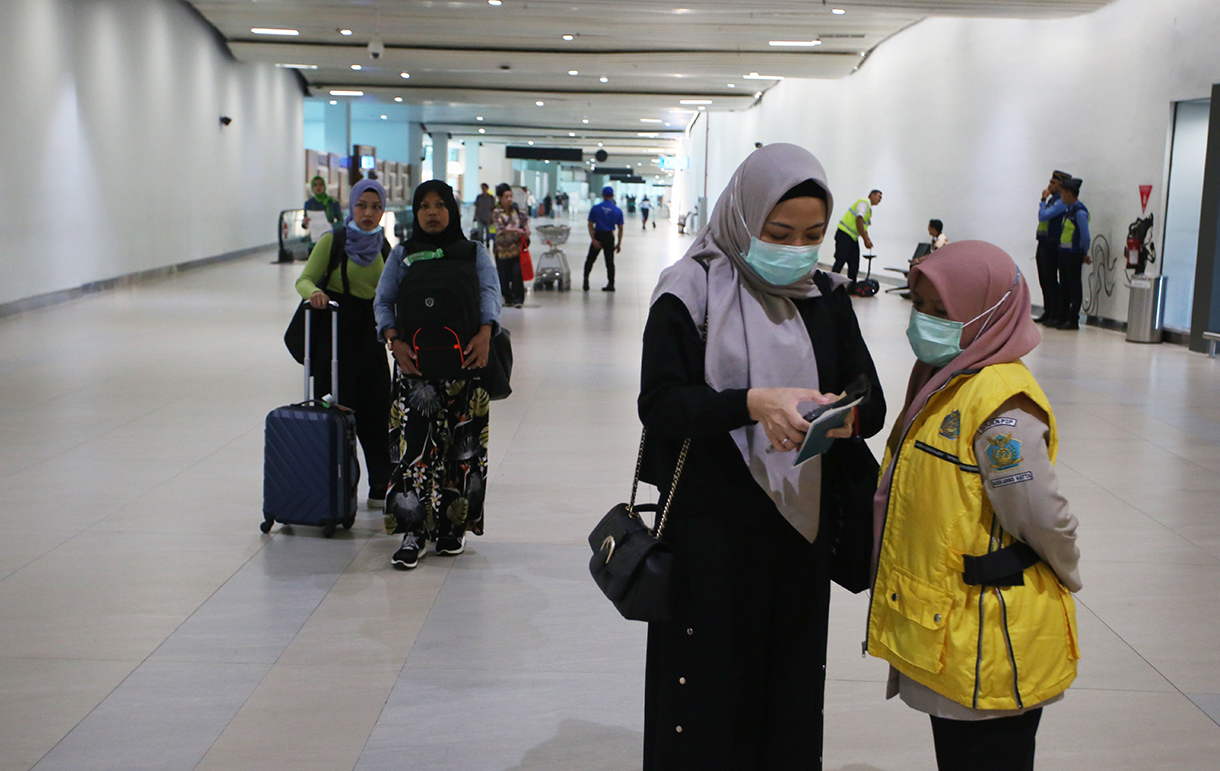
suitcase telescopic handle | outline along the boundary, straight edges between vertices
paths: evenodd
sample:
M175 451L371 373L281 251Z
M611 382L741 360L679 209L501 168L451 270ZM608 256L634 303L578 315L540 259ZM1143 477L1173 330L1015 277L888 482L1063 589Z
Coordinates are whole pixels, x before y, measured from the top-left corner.
M305 316L304 375L304 401L311 400L310 388L312 373L311 353L312 349L312 326L311 322L314 309L308 299L302 302L308 307ZM338 314L339 304L332 299L325 310L332 311L331 396L334 404L338 402L338 371L337 367L338 343Z

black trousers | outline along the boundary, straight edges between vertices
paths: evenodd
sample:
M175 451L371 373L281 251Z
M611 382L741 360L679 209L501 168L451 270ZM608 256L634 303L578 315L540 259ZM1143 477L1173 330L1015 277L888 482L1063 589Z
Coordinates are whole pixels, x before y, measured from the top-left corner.
M1085 252L1060 251L1058 255L1058 278L1061 294L1060 304L1062 312L1060 317L1069 320L1076 320L1082 304L1082 271Z
M364 454L370 497L379 499L385 497L390 477L389 426L391 381L386 349L377 337L371 301L337 293L330 293L331 298L340 304L339 326L338 367L339 403L353 410L356 422L357 437ZM313 354L314 398L320 398L331 392L330 349L324 346L315 346ZM316 335L318 324L330 326L329 314L315 313L312 321ZM330 336L325 335L327 345Z
M649 209L641 209L642 221L643 227L647 228L646 227L649 216Z
M1047 240L1039 240L1037 244L1036 261L1039 282L1043 298L1044 315L1051 318L1060 318L1062 314L1059 278L1059 252L1057 243Z
M962 721L931 717L937 762L939 771L1034 771L1035 738L1042 712L1040 708L1017 716L974 721Z
M615 269L614 262L615 246L614 231L595 231L594 238L590 246L584 267L584 276L587 281L591 273L599 251L604 251L608 280L608 286L614 286L615 278Z
M519 304L524 302L525 290L519 255L508 258L497 258L496 262L503 296L505 304Z
M835 236L835 258L832 271L838 273L845 263L848 269L848 277L853 283L857 279L860 260L859 240L852 237L844 231L836 229Z

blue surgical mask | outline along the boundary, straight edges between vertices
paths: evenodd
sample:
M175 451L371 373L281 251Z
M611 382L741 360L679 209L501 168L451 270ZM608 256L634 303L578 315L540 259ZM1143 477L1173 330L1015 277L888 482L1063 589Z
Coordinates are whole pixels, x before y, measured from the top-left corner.
M990 308L967 322L960 322L941 318L920 312L913 308L908 326L907 336L913 351L919 360L934 367L941 368L948 364L961 354L961 336L965 327L986 316L988 317L979 333L986 329L990 316L1007 298L1011 293L1010 289L999 301Z
M751 237L750 247L744 259L765 281L776 286L788 286L811 272L817 263L820 244L797 246L778 244L763 241L755 237Z
M346 224L348 229L355 233L365 235L365 236L377 234L383 230L383 226L380 224L371 231L365 231L358 226L354 220Z

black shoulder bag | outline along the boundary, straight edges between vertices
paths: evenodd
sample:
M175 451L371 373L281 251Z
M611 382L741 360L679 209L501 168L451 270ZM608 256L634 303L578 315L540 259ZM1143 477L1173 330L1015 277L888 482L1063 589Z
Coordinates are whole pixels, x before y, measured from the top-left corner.
M642 434L630 501L615 505L590 533L588 540L593 553L589 564L590 572L600 589L626 619L650 622L669 622L672 617L672 575L673 553L661 538L690 444L690 439L684 440L677 462L673 481L663 507L653 504L635 504L644 449L645 430ZM655 527L650 529L639 515L642 510L655 513Z
M305 342L305 315L310 309L309 299L307 299L298 305L284 336L285 345L297 363L304 364ZM325 292L334 271L342 264L346 263L345 245L346 235L344 229L332 230L332 244L327 268L321 279L316 285ZM330 351L329 330L323 330L327 333L316 337L328 339L315 339L313 343L314 351ZM347 289L346 271L344 271L344 284Z

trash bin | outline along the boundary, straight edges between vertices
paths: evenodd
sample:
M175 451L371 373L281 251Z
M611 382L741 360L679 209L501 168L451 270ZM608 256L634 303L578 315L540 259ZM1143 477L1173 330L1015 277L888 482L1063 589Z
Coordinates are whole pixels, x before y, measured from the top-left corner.
M1162 320L1164 308L1165 284L1164 276L1149 276L1138 274L1131 278L1126 340L1130 342L1145 343L1162 343Z

